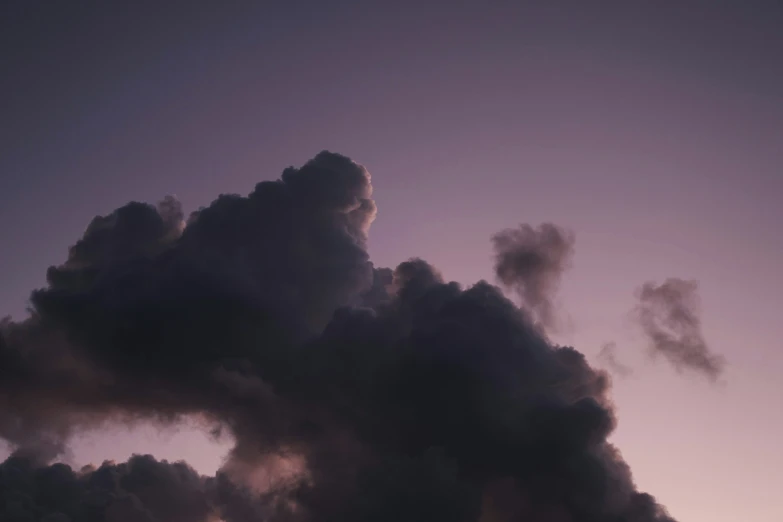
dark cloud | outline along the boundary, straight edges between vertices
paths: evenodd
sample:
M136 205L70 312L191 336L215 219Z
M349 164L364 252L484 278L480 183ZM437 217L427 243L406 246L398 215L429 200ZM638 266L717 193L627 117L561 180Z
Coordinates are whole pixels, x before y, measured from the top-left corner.
M199 475L185 463L159 461L148 455L135 455L128 462L117 464L106 461L98 469L91 466L75 471L65 464L42 465L28 457L15 454L0 464L0 520L7 522L47 521L53 522L213 522L221 519L227 522L240 522L253 519L243 515L266 516L266 506L261 502L262 496L255 495L226 481L225 476L205 477Z
M659 285L651 282L646 283L636 292L639 302L634 312L650 344L652 355L663 355L678 371L687 370L701 372L713 381L720 377L725 368L726 362L722 356L712 353L702 334L697 282L674 278L669 278Z
M529 317L486 281L465 289L446 280L424 260L409 259L394 270L372 267L365 248L369 225L375 214L368 172L343 156L324 152L300 169L287 169L280 180L260 183L248 197L222 196L187 220L173 198L156 207L133 203L93 222L62 265L50 269L47 287L33 293L31 315L24 323L4 322L0 339L0 432L18 451L2 465L3 520L140 521L201 521L217 515L227 522L259 520L323 522L376 520L447 521L573 520L603 522L671 522L653 498L636 491L628 468L607 440L615 425L607 375L590 367L583 355L571 347L553 346ZM170 464L145 457L77 472L49 461L81 428L107 422L175 422L186 416L200 419L208 430L231 433L236 443L226 464L216 477L200 477L184 464ZM523 227L495 238L507 283L518 287L539 319L549 317L551 292L574 242L551 224L537 230Z
M574 252L574 234L550 223L543 223L537 229L525 223L514 229L505 229L492 237L495 251L495 270L498 280L506 287L516 292L521 299L523 305L538 324L547 329L556 328L557 322L553 300L563 272L569 267Z
M629 377L633 372L632 368L621 362L617 356L617 347L614 341L603 345L598 355L598 359L607 367L610 372L620 377Z

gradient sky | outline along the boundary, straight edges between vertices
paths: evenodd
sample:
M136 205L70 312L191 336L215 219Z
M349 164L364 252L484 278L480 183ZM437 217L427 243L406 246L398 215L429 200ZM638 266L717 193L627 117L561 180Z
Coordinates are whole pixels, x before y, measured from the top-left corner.
M349 155L372 172L379 214L371 232L370 250L376 265L393 266L413 255L428 259L449 278L467 284L492 276L490 234L509 225L551 221L576 231L576 258L558 296L571 327L556 340L572 344L594 361L603 342L616 341L621 362L635 367L634 376L614 381L620 426L613 438L632 467L639 487L652 493L682 522L782 521L783 357L781 312L783 243L783 8L771 2L674 0L607 2L434 2L240 2L90 2L5 0L0 7L0 309L21 319L30 289L44 285L46 266L61 262L90 219L134 199L153 202L174 192L191 211L223 192L248 193L259 180L276 178L287 165L300 165L324 148ZM698 375L678 374L668 365L647 359L644 340L628 318L636 286L671 276L698 279L701 291L705 338L730 361L723 383L714 386ZM214 472L225 449L192 430L159 433L156 428L95 432L75 445L72 461L124 460L134 451L171 459L184 458L202 472Z

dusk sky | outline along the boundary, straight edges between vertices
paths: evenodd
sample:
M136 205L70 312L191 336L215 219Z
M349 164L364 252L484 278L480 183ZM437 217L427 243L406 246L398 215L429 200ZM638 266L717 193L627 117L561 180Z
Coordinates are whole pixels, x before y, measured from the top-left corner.
M368 168L378 212L369 234L368 250L375 267L393 267L416 255L438 268L446 279L468 286L483 279L495 284L491 237L504 228L552 222L575 233L574 256L555 297L562 326L551 338L582 351L594 367L604 367L599 351L613 341L617 360L634 371L629 375L613 374L611 395L619 423L611 438L631 468L637 487L652 494L679 522L783 521L783 411L782 278L783 242L783 8L774 2L718 1L444 2L302 1L82 2L9 0L0 5L0 229L0 314L23 320L31 290L45 286L47 267L61 264L90 221L131 201L154 202L175 194L187 213L208 205L221 193L249 194L258 182L277 179L287 166L300 167L324 149L343 154ZM632 316L638 287L672 277L698 281L703 335L711 351L726 358L726 368L717 381L649 356L647 340ZM215 474L230 447L196 429L109 426L80 435L65 460L76 465L127 460L133 452L189 462L199 473Z

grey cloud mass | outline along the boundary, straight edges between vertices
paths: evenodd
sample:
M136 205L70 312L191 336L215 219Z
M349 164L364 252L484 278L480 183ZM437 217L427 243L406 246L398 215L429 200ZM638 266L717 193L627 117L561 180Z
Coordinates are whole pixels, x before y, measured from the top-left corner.
M516 292L527 310L538 324L547 329L557 328L554 299L562 274L569 266L573 256L575 239L573 233L550 223L543 223L537 229L525 223L514 229L506 229L498 233L492 238L495 251L495 270L498 280L507 288Z
M107 216L95 218L62 264L49 268L46 287L32 292L30 316L19 322L6 320L0 330L0 433L16 450L0 467L0 518L5 522L120 522L283 521L287 522L492 521L673 522L663 507L635 486L629 468L607 439L616 426L607 373L592 368L577 349L553 345L537 325L552 320L551 295L572 251L573 238L553 225L502 232L495 238L500 281L519 290L526 305L521 309L486 281L466 288L447 280L425 260L411 258L393 269L373 267L366 249L367 235L376 212L368 170L343 156L324 151L300 168L287 168L278 180L259 183L248 196L224 195L187 218L173 197L156 206L132 202ZM213 477L201 477L184 463L170 463L143 456L76 471L52 461L81 430L111 422L177 422L185 418L199 418L207 429L229 433L236 442L224 467Z
M651 353L655 356L661 355L679 371L687 370L701 373L714 381L722 375L727 362L721 355L712 353L702 334L698 294L698 282L676 278L669 278L660 284L649 282L644 284L637 292L638 304L635 310L636 317L649 342Z

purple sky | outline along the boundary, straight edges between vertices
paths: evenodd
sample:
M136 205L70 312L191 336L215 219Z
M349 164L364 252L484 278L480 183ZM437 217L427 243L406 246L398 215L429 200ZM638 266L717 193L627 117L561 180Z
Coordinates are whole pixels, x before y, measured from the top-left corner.
M287 165L300 165L324 148L348 155L371 171L379 214L370 234L374 263L388 267L415 255L429 260L449 278L466 284L492 276L490 234L517 223L551 221L576 231L576 258L558 294L571 327L556 340L574 345L595 362L602 343L615 341L621 361L635 368L634 376L614 382L620 425L613 438L629 462L640 487L653 493L679 521L783 521L783 451L781 319L783 222L783 9L744 2L653 1L623 2L486 2L417 6L413 3L285 2L182 2L182 9L160 7L157 2L96 2L46 2L9 0L0 7L0 241L0 312L22 317L29 290L44 284L46 266L61 262L90 219L134 199L153 202L172 192L192 211L224 192L248 193L257 181L276 178ZM644 340L628 319L636 286L671 276L699 279L706 340L730 361L723 383L717 386L646 359ZM187 458L199 471L214 472L223 451L197 432L158 433L154 428L95 434L75 446L73 461L82 463L147 451L164 458Z

